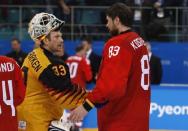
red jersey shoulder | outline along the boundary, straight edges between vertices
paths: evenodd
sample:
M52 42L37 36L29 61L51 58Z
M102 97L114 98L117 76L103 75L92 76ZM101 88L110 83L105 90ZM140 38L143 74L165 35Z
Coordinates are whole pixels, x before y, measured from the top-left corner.
M4 56L0 56L0 61L1 59L0 64L0 71L3 72L10 72L16 69L19 69L20 67L14 59Z
M6 62L15 62L15 60L9 57L5 56L0 56L1 61Z
M18 66L19 66L17 62L12 58L5 56L0 56L1 62L10 62Z
M119 53L123 51L130 52L128 53L134 54L137 50L138 49L139 49L145 45L145 41L135 32L126 32L128 33L121 34L117 36L113 37L108 41L107 42L104 49L104 53L106 53L106 55L110 58L114 56L118 56Z
M130 44L131 40L138 36L136 33L132 32L128 32L126 33L125 33L115 36L108 40L106 44L104 49L104 53L108 53L109 58L111 58L113 56L117 56L122 49L120 48L123 48L124 52L126 48L127 51L131 51L130 47L131 49Z
M127 32L129 33L121 34L115 37L110 40L109 45L118 45L124 47L130 48L130 50L134 51L138 49L140 47L144 45L145 45L145 41L135 32Z
M103 56L108 56L110 58L114 56L117 56L119 53L121 48L121 44L122 38L118 36L113 37L106 42L104 49Z
M77 69L79 65L80 66L82 62L82 57L78 56L74 55L76 56L72 56L68 57L68 60L67 58L66 62L69 67L69 70L71 68L72 70L73 66L76 66Z
M83 56L82 61L83 63L87 65L90 65L90 60L84 57Z
M82 59L82 57L78 56L74 55L76 56L72 56L68 57L67 61L81 61Z
M84 57L78 56L74 55L76 56L70 56L67 60L66 62L74 62L83 63L89 65L90 65L90 63L89 59L88 59Z

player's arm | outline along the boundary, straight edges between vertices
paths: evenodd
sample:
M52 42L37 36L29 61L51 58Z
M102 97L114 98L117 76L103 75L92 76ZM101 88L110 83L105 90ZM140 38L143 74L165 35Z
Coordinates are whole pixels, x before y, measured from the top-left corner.
M57 103L62 105L63 107L68 109L76 107L77 103L81 101L83 101L85 94L86 96L86 91L82 88L77 85L73 85L71 82L68 66L65 64L50 64L41 74L39 77L39 80L43 82L46 85L46 89L50 95Z
M23 79L22 75L21 70L18 64L17 65L15 61L14 67L15 65L15 91L14 89L15 93L15 96L14 94L15 99L13 100L15 100L15 104L16 106L20 104L21 104L21 103L24 99L26 90Z
M104 57L103 62L101 67L101 71L99 73L99 77L97 81L96 86L93 91L89 93L85 102L83 105L84 107L87 111L91 110L94 106L99 107L114 99L118 99L122 97L126 93L126 89L128 78L130 74L132 60L133 54L126 48L128 47L122 47L114 45L112 46L105 47Z
M74 86L73 88L71 81L70 80L70 76L69 72L68 67L66 64L62 64L56 63L58 64L50 64L46 69L45 67L44 71L40 74L39 79L40 80L49 88L51 88L55 90L62 91L69 90L73 90Z

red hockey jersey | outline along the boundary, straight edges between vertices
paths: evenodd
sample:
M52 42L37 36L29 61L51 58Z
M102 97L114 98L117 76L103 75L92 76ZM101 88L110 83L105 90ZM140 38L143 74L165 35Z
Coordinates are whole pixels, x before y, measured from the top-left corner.
M91 80L92 78L92 74L89 60L83 57L78 56L74 55L76 56L70 56L67 60L66 62L69 67L70 74L71 80L74 83L79 85L84 88L86 88L86 82Z
M25 95L25 89L24 84L22 78L21 71L19 67L16 62L12 59L7 57L1 56L0 57L0 131L17 131L18 129L17 117L16 112L16 106L20 104L23 100Z
M99 131L116 131L114 130L123 131L149 131L149 118L150 96L150 84L149 75L150 71L148 55L144 40L136 33L129 30L111 38L105 45L103 53L103 59L101 64L97 81L96 86L92 92L88 95L87 99L95 105L95 106L103 104L102 108L98 108L98 125Z

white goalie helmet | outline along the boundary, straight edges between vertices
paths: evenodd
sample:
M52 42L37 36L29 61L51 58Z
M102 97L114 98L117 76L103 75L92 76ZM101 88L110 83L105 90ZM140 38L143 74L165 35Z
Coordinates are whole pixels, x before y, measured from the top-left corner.
M60 20L57 18L52 14L50 14L42 12L43 13L39 13L34 16L31 20L29 24L29 27L28 32L30 35L30 36L34 41L38 39L39 40L41 41L42 40L53 30L60 28L61 28L61 27L65 22L61 20Z

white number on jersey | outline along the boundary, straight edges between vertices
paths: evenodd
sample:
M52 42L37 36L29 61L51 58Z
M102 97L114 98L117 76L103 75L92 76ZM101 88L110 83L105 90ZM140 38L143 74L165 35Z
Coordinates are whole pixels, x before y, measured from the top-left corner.
M13 100L13 89L12 80L8 80L8 88L6 92L6 85L5 87L6 83L5 81L0 82L2 83L2 88L3 102L7 105L11 107L12 112L12 116L15 116L15 112L16 114ZM8 101L7 97L7 93L9 93L10 98ZM2 114L3 113L1 109L1 105L0 107L0 114Z
M70 74L70 78L75 78L76 74L77 74L78 64L77 62L73 62L71 63L67 63L67 64L69 67Z
M141 68L142 72L141 77L141 86L144 90L148 90L150 81L150 72L149 63L149 59L147 55L143 55L143 57L141 59ZM148 81L145 81L146 80Z
M110 46L109 49L109 58L111 58L113 56L117 56L119 52L120 48L119 46Z

